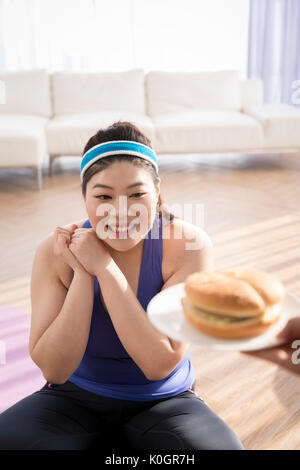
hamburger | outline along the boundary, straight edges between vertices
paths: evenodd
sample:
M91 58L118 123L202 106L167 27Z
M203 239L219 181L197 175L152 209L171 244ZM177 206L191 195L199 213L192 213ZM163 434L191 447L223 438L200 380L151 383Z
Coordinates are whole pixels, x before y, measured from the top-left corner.
M235 268L229 270L212 272L208 271L195 272L187 277L184 286L185 295L181 300L184 314L187 320L197 329L212 336L223 338L240 338L254 336L262 334L272 325L277 322L282 314L282 305L285 295L285 288L281 282L268 273L252 268Z

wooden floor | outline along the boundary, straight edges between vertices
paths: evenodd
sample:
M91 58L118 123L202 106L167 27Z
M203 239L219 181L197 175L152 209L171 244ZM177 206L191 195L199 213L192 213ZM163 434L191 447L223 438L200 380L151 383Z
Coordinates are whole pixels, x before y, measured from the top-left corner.
M191 155L187 157L163 155L159 157L162 195L171 208L175 202L204 204L204 228L211 237L215 247L215 269L237 266L254 266L274 274L284 283L288 291L300 296L300 155L288 153L272 155ZM239 353L208 351L193 345L191 358L197 373L197 391L212 409L233 428L247 449L300 449L300 377L288 372L269 362ZM62 225L86 216L80 189L79 168L80 159L75 157L63 157L55 161L53 178L48 178L46 165L43 171L43 190L38 192L30 169L0 171L0 260L0 305L6 304L15 306L30 314L30 276L33 257L37 243L58 225Z

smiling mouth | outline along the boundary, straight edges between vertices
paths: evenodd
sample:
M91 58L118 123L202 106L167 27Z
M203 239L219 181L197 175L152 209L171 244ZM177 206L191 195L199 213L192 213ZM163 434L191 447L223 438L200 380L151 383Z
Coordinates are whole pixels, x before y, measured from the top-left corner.
M119 229L113 226L107 225L106 224L106 229L107 227L109 231L118 235L121 234L127 234L127 235L132 232L134 228L138 227L139 224L133 224L133 225L120 229Z

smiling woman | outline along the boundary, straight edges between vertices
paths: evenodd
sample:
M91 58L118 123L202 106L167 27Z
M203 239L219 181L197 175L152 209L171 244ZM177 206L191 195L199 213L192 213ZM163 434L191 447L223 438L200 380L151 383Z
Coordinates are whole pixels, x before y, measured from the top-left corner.
M136 156L127 154L123 152L121 153L107 156L97 160L90 166L86 170L82 178L82 194L86 198L87 188L87 183L91 180L93 176L104 170L116 162L127 162L136 167L141 168L146 171L139 172L142 176L140 184L137 182L132 183L125 189L142 186L146 177L146 186L149 186L149 176L152 181L150 188L153 192L153 185L158 193L159 217L163 217L170 222L175 218L174 214L170 213L164 203L160 191L158 191L160 183L160 179L155 167L150 160ZM91 149L100 144L110 141L121 140L138 142L146 146L151 147L151 142L137 127L130 123L124 122L117 122L105 130L101 129L93 136L89 140L86 145L83 152L84 155ZM109 187L105 178L105 183L95 182L91 189L102 188L113 190L110 185ZM111 194L102 195L97 197L111 198ZM119 175L124 173L118 173L117 186L120 184ZM132 194L133 198L136 195Z
M156 156L149 140L137 127L128 122L117 122L108 128L99 130L88 142L84 150L81 167L82 193L88 217L80 227L57 227L53 238L42 243L38 248L33 265L31 286L32 302L30 345L31 357L41 369L47 382L42 389L13 406L0 415L0 448L19 449L78 449L98 447L107 433L107 426L122 433L122 438L128 447L140 449L243 449L242 444L225 422L212 411L194 391L195 372L190 360L190 345L170 339L155 328L147 317L147 306L150 300L163 289L185 280L192 272L213 269L212 244L207 234L202 230L177 218L164 207L160 194L160 181ZM67 285L62 284L57 268L63 265L73 272ZM192 239L192 234L198 242L194 251L186 250L186 241ZM175 237L179 229L183 229L181 238Z

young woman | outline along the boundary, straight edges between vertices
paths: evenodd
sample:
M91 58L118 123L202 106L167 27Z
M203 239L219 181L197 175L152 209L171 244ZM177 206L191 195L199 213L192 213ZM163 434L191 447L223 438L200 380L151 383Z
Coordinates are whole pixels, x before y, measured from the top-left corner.
M29 349L32 359L40 368L46 380L44 387L15 404L0 415L0 449L85 449L113 445L136 449L243 449L241 442L230 427L214 413L194 390L195 372L190 360L190 345L176 341L159 332L147 318L146 308L151 298L163 289L184 281L189 274L196 271L213 269L212 244L205 231L176 217L165 208L161 200L157 160L149 139L136 127L128 122L118 122L105 129L100 130L86 143L81 166L82 191L88 218L70 226L59 227L38 246L33 263L31 286L32 313ZM196 249L188 251L185 244L197 240Z

